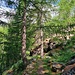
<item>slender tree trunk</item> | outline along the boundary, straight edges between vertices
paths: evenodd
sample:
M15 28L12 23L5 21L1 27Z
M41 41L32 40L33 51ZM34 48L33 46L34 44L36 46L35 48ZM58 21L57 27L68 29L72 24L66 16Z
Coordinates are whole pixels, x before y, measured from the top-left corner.
M41 7L40 18L40 23L39 21L40 25L41 28L40 29L41 33L40 31L41 37L41 58L43 58L43 35L42 24L42 9Z
M22 32L22 47L21 51L22 55L22 59L25 66L26 66L27 62L26 55L26 0L24 1L25 3L25 7L23 15L23 19Z
M41 58L43 58L43 31L41 27Z
M40 7L41 11L38 11L37 15L38 13L38 18L37 16L38 20L37 23L40 27L40 33L41 45L41 55L40 53L42 59L43 57L43 36L42 23L42 6L41 9Z

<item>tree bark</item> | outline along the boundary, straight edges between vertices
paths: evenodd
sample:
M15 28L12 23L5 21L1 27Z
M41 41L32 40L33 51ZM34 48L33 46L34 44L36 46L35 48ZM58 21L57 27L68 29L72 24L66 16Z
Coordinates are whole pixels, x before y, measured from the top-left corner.
M41 27L41 58L43 58L43 31Z
M40 25L40 29L41 33L40 31L41 35L41 58L43 58L43 35L42 24L42 9L41 7L40 18L39 22L40 21L39 23Z
M22 59L25 66L26 66L27 62L26 55L26 0L24 1L25 3L25 7L23 15L23 19L22 30L22 50L21 48Z

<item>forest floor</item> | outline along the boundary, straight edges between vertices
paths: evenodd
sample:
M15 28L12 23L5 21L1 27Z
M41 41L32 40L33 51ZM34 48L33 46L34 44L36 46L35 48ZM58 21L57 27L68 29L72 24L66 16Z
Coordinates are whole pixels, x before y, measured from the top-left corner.
M36 60L36 58L33 58L33 59L30 64L29 64L24 72L25 75L61 75L61 74L63 71L65 67L68 65L65 64L67 64L69 60L71 62L69 62L70 64L72 62L71 59L71 57L75 55L75 50L73 49L70 50L60 51L60 49L56 49L52 51L53 55L54 56L47 56L47 55L46 53L44 57L42 60L39 56ZM64 66L64 68L61 68L63 65L66 65L66 66ZM52 67L52 66L54 66L53 70ZM75 56L74 59L75 61ZM74 65L73 67L75 67ZM65 75L67 75L66 73ZM74 61L74 63L75 63L75 62ZM61 65L62 63L62 66ZM73 64L71 64L71 65L72 65ZM55 70L55 68L56 68L56 69Z
M75 73L75 50L74 45L75 45L73 41L71 41L68 43L67 44L64 48L64 49L59 48L53 49L54 50L47 52L49 53L45 53L43 58L39 58L41 57L38 55L34 56L36 55L32 56L30 56L28 57L29 63L24 71L24 69L21 70L21 68L24 66L20 66L24 63L22 63L18 61L19 62L15 64L15 68L13 69L15 69L12 73L12 70L10 70L6 71L7 74L1 74L4 75L8 75L8 73L9 71L10 75L75 75L74 71ZM60 74L64 72L66 74ZM15 74L12 74L13 73ZM74 74L71 74L72 73Z

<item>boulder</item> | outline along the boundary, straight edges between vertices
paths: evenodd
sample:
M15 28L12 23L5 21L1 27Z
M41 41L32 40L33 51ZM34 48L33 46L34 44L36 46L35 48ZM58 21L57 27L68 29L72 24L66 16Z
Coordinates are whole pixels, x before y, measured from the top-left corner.
M52 69L51 67L52 72L60 72L58 71L62 72L62 71L65 66L65 65L57 62L53 62L55 63L52 63Z
M75 56L72 56L70 60L67 62L66 66L63 70L62 74L60 75L75 75Z
M75 64L71 65L69 65L65 67L62 74L60 75L75 75Z

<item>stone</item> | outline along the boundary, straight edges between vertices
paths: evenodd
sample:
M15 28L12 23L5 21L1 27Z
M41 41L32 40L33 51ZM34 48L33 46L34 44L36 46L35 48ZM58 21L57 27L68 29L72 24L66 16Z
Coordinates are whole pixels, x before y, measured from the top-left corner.
M51 68L52 72L56 72L61 71L62 73L62 71L65 66L65 65L60 63L54 62L52 65L52 70Z
M71 64L73 65L69 65L65 67L61 75L75 75L75 64Z

